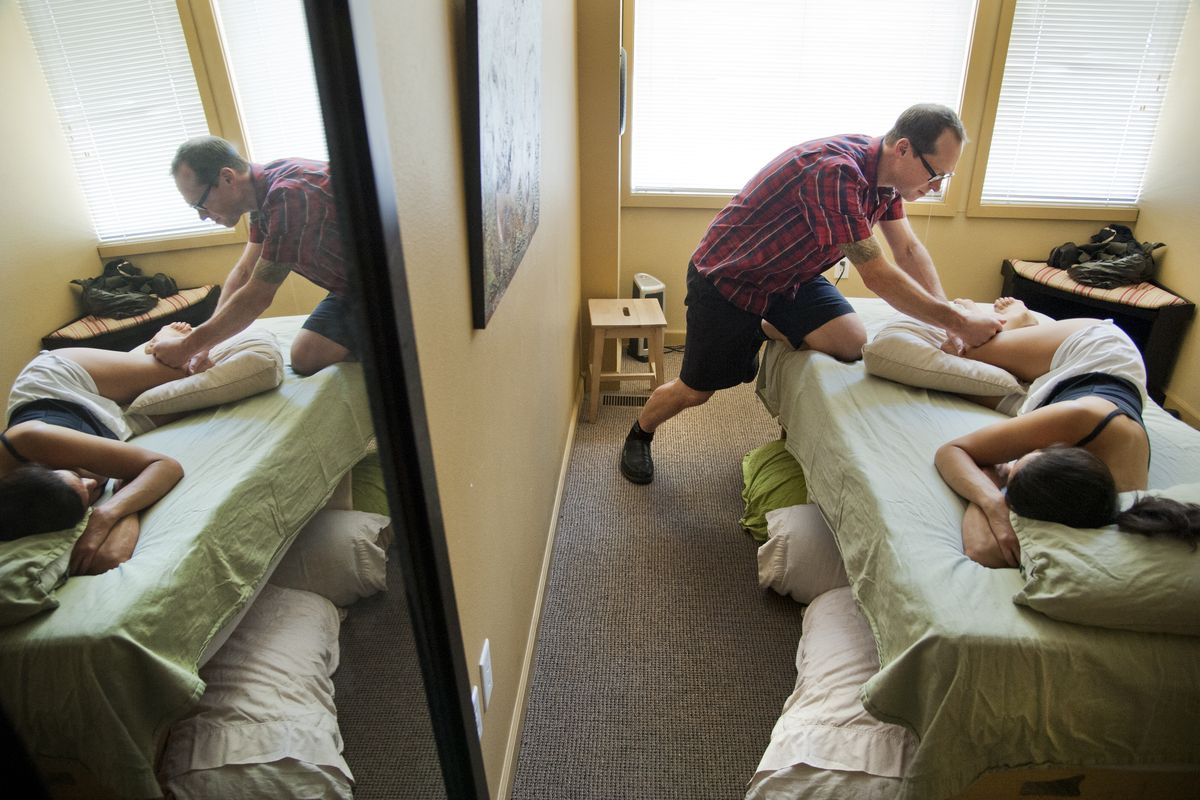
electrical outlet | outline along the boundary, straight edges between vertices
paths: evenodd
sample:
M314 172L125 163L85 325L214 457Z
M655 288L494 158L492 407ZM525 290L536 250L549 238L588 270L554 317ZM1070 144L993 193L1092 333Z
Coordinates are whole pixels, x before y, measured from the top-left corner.
M480 675L481 684L483 689L483 702L485 710L490 708L492 691L494 684L489 640L485 639L482 649L479 661Z
M835 280L840 280L844 278L848 275L850 268L850 262L844 258L835 264L834 269L834 274Z
M480 700L480 694L478 686L472 685L471 695L471 699L474 711L478 737L482 740L483 730L483 717Z

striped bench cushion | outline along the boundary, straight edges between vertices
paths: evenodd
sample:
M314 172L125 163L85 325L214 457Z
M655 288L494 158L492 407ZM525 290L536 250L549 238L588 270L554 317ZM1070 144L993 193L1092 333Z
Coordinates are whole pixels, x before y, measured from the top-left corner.
M184 289L171 296L161 299L156 306L145 313L122 319L106 318L89 315L81 318L47 335L45 339L68 340L80 342L106 334L136 327L150 321L166 317L198 304L207 298L216 287L215 285L207 285L199 287Z
M1153 309L1173 305L1187 304L1186 300L1148 282L1127 285L1110 289L1103 289L1079 283L1071 278L1066 270L1052 267L1044 262L1032 262L1011 260L1015 271L1024 278L1064 291L1088 297L1092 299L1149 309Z

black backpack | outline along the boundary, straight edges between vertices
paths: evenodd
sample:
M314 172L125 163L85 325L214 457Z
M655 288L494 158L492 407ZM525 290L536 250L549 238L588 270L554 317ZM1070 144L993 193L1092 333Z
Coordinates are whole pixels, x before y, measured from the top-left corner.
M86 313L94 316L121 319L147 312L155 306L160 299L178 293L175 280L161 272L151 276L144 276L140 269L123 259L115 259L106 263L102 274L94 278L77 279L70 281L82 288L81 300Z
M1105 289L1147 281L1152 277L1155 267L1152 252L1165 245L1155 242L1138 243L1128 226L1114 223L1101 229L1087 244L1077 245L1072 241L1051 250L1047 263L1051 266L1067 270L1070 277L1079 283Z

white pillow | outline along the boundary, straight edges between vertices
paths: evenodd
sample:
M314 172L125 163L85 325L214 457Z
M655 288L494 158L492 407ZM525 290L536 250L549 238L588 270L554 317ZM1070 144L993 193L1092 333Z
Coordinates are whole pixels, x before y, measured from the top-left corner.
M815 503L774 509L766 513L768 540L757 549L759 586L791 597L798 602L808 604L818 596L831 589L849 585L842 558L832 533Z
M359 599L386 589L386 552L379 542L381 533L390 523L389 517L367 512L326 509L318 512L302 530L269 579L274 585L318 593L338 606L347 606Z
M946 353L940 349L948 336L940 329L901 315L883 327L863 349L864 362L867 373L911 386L960 394L983 396L1002 396L1016 393L1024 394L1025 389L1013 375L999 367Z
M229 403L274 388L282 382L284 361L278 342L272 333L259 329L249 329L214 346L208 355L215 364L205 371L150 388L133 400L126 413L153 415L177 413Z
M798 674L796 686L772 732L771 740L751 781L747 797L764 798L787 797L855 797L859 795L792 794L793 766L802 765L818 769L860 773L890 780L895 792L917 746L916 737L902 726L879 721L866 711L858 694L863 684L879 671L878 653L870 627L847 586L822 593L805 609L802 634L796 660ZM890 781L864 781L869 786L877 786Z
M1119 531L1115 524L1100 529L1082 529L1010 515L1021 549L1021 568L1026 582L1012 600L1059 620L1108 628L1200 636L1200 550L1192 551L1186 543L1162 535L1150 537ZM1122 493L1121 507L1126 508L1145 493L1188 503L1200 503L1200 484L1186 484L1159 491Z
M337 724L331 676L338 664L339 612L329 601L315 594L266 585L230 638L198 672L207 686L195 709L171 728L160 768L160 782L178 798L267 796L298 797L287 784L298 775L305 781L328 787L321 797L350 798L353 777L341 754L343 743ZM249 790L253 785L278 785L279 791L258 795ZM250 771L245 765L259 765Z

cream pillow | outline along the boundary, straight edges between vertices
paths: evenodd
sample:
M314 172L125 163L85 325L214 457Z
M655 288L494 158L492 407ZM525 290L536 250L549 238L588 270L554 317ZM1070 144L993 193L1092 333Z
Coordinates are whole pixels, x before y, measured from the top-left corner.
M389 517L362 511L326 509L318 512L302 530L271 576L270 584L317 593L339 606L347 606L362 598L386 589L386 552L380 543L381 533L390 523Z
M211 348L210 357L215 364L204 372L178 379L149 389L137 397L126 409L127 413L150 415L178 413L229 403L274 388L282 382L284 361L278 342L271 332L251 328Z
M771 740L748 787L747 798L843 797L894 797L918 743L915 736L900 725L882 722L866 711L859 693L864 683L879 671L880 665L874 637L848 586L822 593L805 609L802 633L796 659L797 683L771 733ZM842 788L893 789L879 794L793 793L796 765L876 777L876 781L851 781Z
M1021 547L1021 567L1026 585L1013 596L1013 601L1059 620L1101 627L1200 636L1200 550L1194 551L1180 540L1161 536L1150 537L1122 532L1114 525L1096 529L1082 529L1010 515ZM1200 503L1200 484L1187 484L1149 493L1185 502ZM1122 508L1129 506L1142 493L1133 492L1121 494Z
M1013 375L999 367L946 353L940 349L948 337L942 330L906 317L900 317L885 325L863 349L864 362L867 373L911 386L960 394L983 396L1002 396L1015 393L1024 394L1025 389Z
M66 581L71 552L76 541L85 529L91 513L91 508L73 529L31 535L0 543L0 627L18 623L45 610L58 608L59 602L52 593Z
M336 717L331 676L338 666L339 611L328 601L316 594L268 585L264 587L230 637L198 673L207 687L195 707L171 728L160 766L160 783L177 798L248 797L310 797L351 798L353 777L342 755L343 743ZM300 786L317 789L317 793L299 793Z
M765 513L769 539L759 547L757 556L759 585L790 597L802 604L809 604L818 596L831 589L848 585L848 580L840 553L832 532L815 504L802 504L772 510Z

